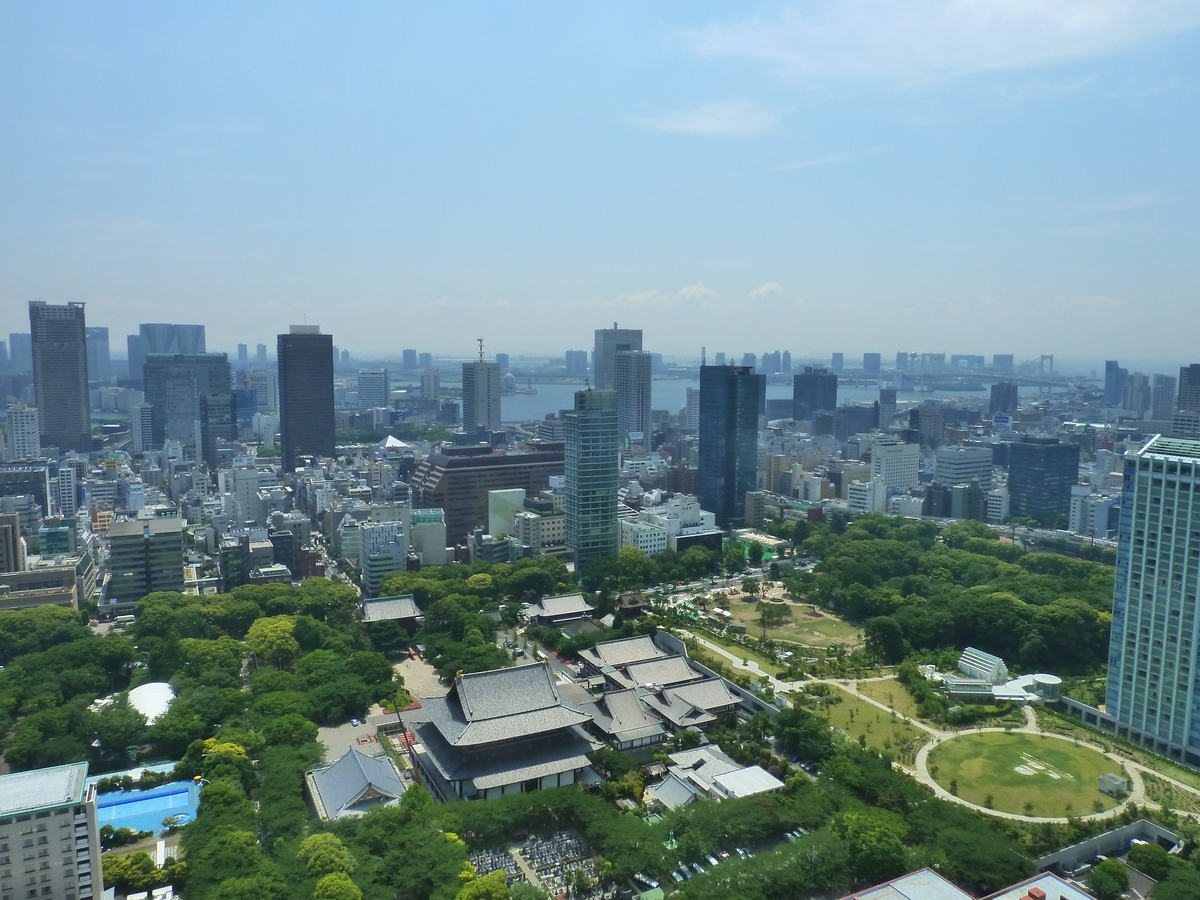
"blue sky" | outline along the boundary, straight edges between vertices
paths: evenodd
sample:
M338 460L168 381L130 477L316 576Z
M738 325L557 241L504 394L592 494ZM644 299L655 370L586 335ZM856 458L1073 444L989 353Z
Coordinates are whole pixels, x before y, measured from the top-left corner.
M751 7L741 4L24 4L2 0L0 25L0 332L27 330L25 300L87 301L89 321L124 335L142 321L204 322L213 349L263 341L307 316L357 354L386 354L408 347L465 355L481 335L492 351L547 353L590 346L592 329L614 322L645 329L647 348L682 354L789 349L801 355L873 349L1184 360L1196 357L1200 317L1200 2L1176 0L846 0Z

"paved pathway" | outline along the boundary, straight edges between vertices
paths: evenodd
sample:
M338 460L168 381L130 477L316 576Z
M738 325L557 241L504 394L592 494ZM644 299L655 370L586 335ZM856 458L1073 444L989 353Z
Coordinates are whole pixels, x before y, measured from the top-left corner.
M1025 725L1019 728L941 729L902 714L876 699L861 692L858 679L813 679L805 681L782 681L763 671L759 664L738 655L694 633L681 630L685 637L693 639L707 650L729 661L734 669L746 672L771 685L776 692L801 691L807 684L822 683L841 689L889 714L893 713L908 724L930 735L930 740L918 750L914 767L895 766L929 788L941 799L969 807L986 814L1026 822L1067 823L1067 817L1041 817L1007 813L977 805L951 794L939 785L929 773L927 762L929 753L943 741L981 732L1004 732L1043 735L1052 739L1068 740L1101 753L1121 767L1130 778L1131 792L1118 806L1104 812L1080 814L1089 819L1109 819L1120 815L1131 804L1158 809L1160 805L1148 799L1143 774L1149 774L1200 800L1200 790L1163 774L1138 762L1124 758L1093 743L1041 730L1033 707L1023 707ZM865 681L887 680L895 676L885 675L860 680ZM1177 814L1200 818L1200 813L1178 810Z

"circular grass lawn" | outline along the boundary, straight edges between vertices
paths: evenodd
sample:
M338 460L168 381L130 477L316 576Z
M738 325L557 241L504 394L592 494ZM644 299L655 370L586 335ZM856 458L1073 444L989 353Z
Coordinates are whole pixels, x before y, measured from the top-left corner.
M957 795L966 801L1005 812L1042 817L1084 816L1116 806L1118 801L1098 791L1098 776L1108 773L1124 774L1120 766L1097 751L1060 739L1020 733L987 732L970 734L944 741L928 755L927 766L930 774L941 787L952 792L952 782L956 782Z

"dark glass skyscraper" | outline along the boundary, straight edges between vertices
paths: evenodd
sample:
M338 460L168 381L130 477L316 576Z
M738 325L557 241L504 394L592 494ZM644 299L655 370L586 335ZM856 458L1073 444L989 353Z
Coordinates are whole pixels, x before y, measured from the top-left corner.
M177 441L210 469L218 468L217 440L232 441L237 437L230 366L225 353L208 354L153 354L147 357L143 370L146 402L151 406L151 431L153 444L160 447L168 440Z
M793 376L793 418L798 421L811 419L816 412L832 410L837 407L837 391L838 375L823 368L807 366L804 371Z
M1027 436L1009 446L1009 485L1011 514L1016 517L1031 517L1051 526L1055 517L1069 513L1071 487L1078 482L1080 451L1079 445L1062 443L1053 438L1036 438Z
M765 390L765 376L755 374L749 367L727 366L702 366L700 381L698 493L702 508L715 514L717 524L723 527L744 519L745 494L757 488L757 440L760 400Z
M41 440L43 447L54 447L61 451L73 450L85 453L92 451L86 332L84 304L49 305L42 301L30 301L29 306L32 357L36 402L40 416Z
M991 386L990 393L989 413L993 415L1000 414L1016 414L1019 404L1018 385L1011 382L1004 381L995 383Z
M1120 367L1118 360L1108 360L1105 365L1104 398L1107 406L1120 406L1122 402L1125 384L1128 374L1128 370Z
M279 334L277 342L278 380L283 465L288 470L294 470L300 463L301 457L331 457L334 452L334 397L333 382L334 354L332 335L322 335L318 325L292 325L288 334Z

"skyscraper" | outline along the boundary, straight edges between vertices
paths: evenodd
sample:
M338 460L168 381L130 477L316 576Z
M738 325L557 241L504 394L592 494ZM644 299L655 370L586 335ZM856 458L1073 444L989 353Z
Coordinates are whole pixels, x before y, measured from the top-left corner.
M603 390L611 390L614 386L614 376L615 354L620 351L639 351L643 349L641 329L621 329L614 323L613 329L595 329L595 346L593 358L593 387Z
M881 373L881 354L868 352L863 354L863 374L866 376L873 376L878 377Z
M87 327L85 331L88 359L88 381L103 384L108 381L110 373L110 360L109 329L105 327Z
M30 301L29 308L36 405L39 409L43 446L86 453L92 450L86 331L84 304L49 305L42 301Z
M248 345L244 343L239 343L237 346L237 358L239 368L247 368L249 360L248 351Z
M832 354L831 371L835 374L842 374L844 367L844 353L840 352L836 352Z
M577 568L593 558L615 556L618 548L618 429L616 392L608 390L576 391L574 409L563 413L565 445L566 543L574 551Z
M498 363L485 361L481 355L479 359L463 364L462 371L463 397L462 415L464 432L482 431L489 433L501 430L501 372Z
M280 424L283 464L289 472L301 464L301 457L331 457L334 452L333 340L331 335L323 335L317 325L292 325L287 334L277 335L277 351Z
M203 461L209 469L218 468L217 440L232 441L237 437L231 372L226 353L208 354L150 354L143 367L146 403L151 406L152 438L155 445L161 447L167 441L178 441L190 455Z
M1118 360L1108 360L1105 364L1104 399L1107 406L1113 407L1120 406L1122 402L1126 378L1129 371L1120 367Z
M765 388L765 376L755 374L750 368L733 366L703 366L700 375L699 458L698 487L701 506L715 514L717 524L723 527L744 519L745 494L756 489L758 456L757 439L760 397Z
M587 374L588 368L588 351L584 350L567 350L565 353L565 370L567 375L573 375L582 376Z
M357 382L358 392L358 404L360 408L376 408L389 406L389 380L387 368L378 369L360 369Z
M641 433L648 442L651 428L651 354L643 351L618 351L614 358L614 387L617 397L617 405L619 437L623 440L633 433Z
M793 376L793 418L798 421L811 419L815 413L835 409L837 405L837 375L825 369L806 366L803 372Z
M139 334L127 336L129 379L131 385L139 387L143 385L143 368L147 356L151 354L170 354L197 355L206 353L205 325L181 325L166 323L144 323L139 326Z
M1019 404L1018 385L1011 382L1004 381L994 383L991 387L989 409L990 415L1005 414L1013 415L1017 412Z
M418 354L416 349L412 348L407 348L402 350L402 368L407 371L411 371L417 369L418 365Z
M11 372L32 376L33 369L32 342L32 336L26 333L10 333L8 337L8 347Z
M1106 711L1115 720L1117 735L1191 765L1200 765L1200 671L1195 664L1196 649L1200 646L1200 611L1196 603L1196 584L1200 574L1200 449L1200 442L1156 436L1140 449L1125 456L1110 640Z
M256 345L256 353L255 362L258 367L266 367L268 362L267 355L267 345L260 343Z
M510 371L510 361L509 354L505 353L497 353L495 356L495 362L499 367L502 374Z
M1068 515L1070 501L1070 489L1078 480L1080 449L1078 445L1060 443L1056 438L1038 438L1027 436L1009 446L1009 475L1010 511L1013 516L1034 518L1050 526L1056 517Z
M1174 376L1164 375L1154 375L1153 380L1150 417L1157 421L1171 421L1175 408L1177 389L1177 380Z
M893 388L881 388L879 392L878 409L878 426L880 430L886 430L894 424L897 405L897 391Z
M1200 411L1200 364L1193 364L1180 368L1179 380L1178 409L1182 411Z

